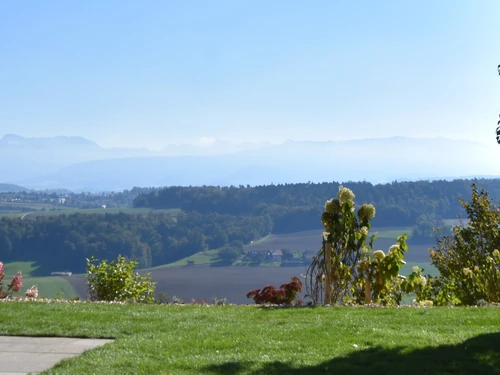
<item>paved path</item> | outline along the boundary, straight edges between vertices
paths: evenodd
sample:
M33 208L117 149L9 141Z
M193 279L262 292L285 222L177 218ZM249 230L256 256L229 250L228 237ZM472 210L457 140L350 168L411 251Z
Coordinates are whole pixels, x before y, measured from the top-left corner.
M18 375L30 373L38 373L51 368L58 362L63 359L73 357L78 355L85 351L114 341L115 340L92 339L68 338L42 337L0 336L0 375Z

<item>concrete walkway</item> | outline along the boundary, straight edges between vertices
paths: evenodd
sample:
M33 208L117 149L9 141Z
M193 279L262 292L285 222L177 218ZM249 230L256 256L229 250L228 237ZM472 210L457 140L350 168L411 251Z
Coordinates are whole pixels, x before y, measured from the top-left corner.
M45 337L0 336L0 375L16 375L32 373L36 374L51 368L58 362L63 359L77 356L86 350L94 348L114 341L115 340L92 339Z

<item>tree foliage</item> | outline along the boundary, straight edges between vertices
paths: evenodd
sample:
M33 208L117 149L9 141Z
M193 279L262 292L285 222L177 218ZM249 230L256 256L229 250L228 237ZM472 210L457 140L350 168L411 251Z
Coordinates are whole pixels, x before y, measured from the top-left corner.
M320 229L322 225L317 219L323 211L324 202L331 198L331 192L336 191L341 184L337 182L327 182L323 183L296 183L260 186L244 186L234 187L209 186L189 187L173 186L139 194L134 201L134 206L159 209L172 208L179 208L187 212L214 213L236 215L268 215L272 221L274 233L289 233L303 230ZM458 179L453 181L428 181L396 182L374 185L367 182L348 182L341 185L356 191L358 204L373 203L377 208L377 216L373 221L374 226L411 226L417 224L417 219L425 215L427 219L433 221L438 218L454 218L463 212L463 208L458 202L458 198L464 198L470 195L471 180ZM479 182L489 190L494 197L500 198L500 179L482 179L473 181Z
M492 302L500 302L500 234L500 207L492 203L486 190L479 190L476 184L472 184L472 198L470 202L460 199L460 203L464 208L469 220L467 225L458 225L454 227L452 235L443 237L437 241L437 246L430 250L431 261L440 272L440 278L433 281L437 291L445 288L447 292L438 303L452 302L470 306L481 300Z
M24 260L37 261L43 274L67 270L76 273L84 273L86 265L85 259L94 256L100 259L114 259L120 254L132 260L137 261L140 268L146 268L171 262L187 257L205 249L216 249L232 243L240 249L241 244L256 240L270 233L273 225L267 216L236 216L213 213L204 214L189 212L173 216L160 213L142 216L121 213L115 214L79 214L37 217L36 221L4 218L0 218L0 257L6 261Z

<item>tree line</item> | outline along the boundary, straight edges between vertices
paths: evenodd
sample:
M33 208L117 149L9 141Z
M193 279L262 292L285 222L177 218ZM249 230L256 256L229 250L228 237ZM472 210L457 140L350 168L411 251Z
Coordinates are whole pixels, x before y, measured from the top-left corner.
M155 209L179 208L186 212L213 213L256 216L267 215L273 220L273 233L282 233L321 228L321 224L318 219L323 211L325 202L336 194L341 183L336 182L326 183L304 183L255 186L224 187L216 186L187 187L173 186L138 195L133 201L134 207L147 207ZM373 202L378 212L373 221L373 226L403 226L422 225L422 221L434 222L444 218L455 218L465 212L457 199L471 196L471 184L475 183L488 191L493 199L500 199L500 179L460 179L452 181L439 180L435 181L397 182L376 185L366 182L349 182L341 184L356 192L356 201L360 204Z
M119 254L139 262L142 269L175 261L207 249L214 249L235 243L248 243L268 234L272 228L272 223L269 217L223 215L216 213L202 214L194 212L187 212L176 216L163 214L134 215L122 213L101 215L93 214L80 214L49 216L41 216L32 221L28 220L0 218L0 258L4 262L26 260L37 262L39 275L57 271L70 271L79 273L85 271L86 259L92 256L101 259L116 259Z

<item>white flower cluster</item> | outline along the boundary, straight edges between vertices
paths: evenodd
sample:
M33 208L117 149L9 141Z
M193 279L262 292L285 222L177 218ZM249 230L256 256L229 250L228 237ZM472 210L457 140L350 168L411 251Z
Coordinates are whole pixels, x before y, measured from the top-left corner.
M364 237L368 236L369 232L368 228L365 226L364 226L360 228L360 232Z
M380 261L384 259L385 257L385 253L381 250L376 250L373 254L374 258Z
M349 201L352 201L355 197L354 193L349 189L339 185L338 198L341 204L343 204Z
M424 276L420 276L419 282L421 286L426 286L427 282L427 280Z
M335 198L328 200L325 204L325 212L332 214L340 213L341 207L339 200Z
M376 210L373 204L364 204L359 208L358 212L358 216L362 221L365 220L369 220L375 217Z
M389 252L391 254L398 252L400 250L400 246L396 244L390 247Z

